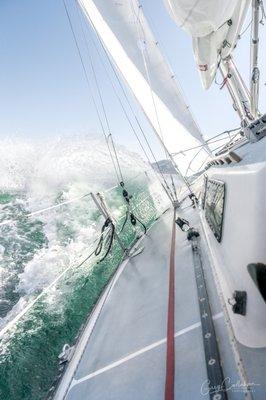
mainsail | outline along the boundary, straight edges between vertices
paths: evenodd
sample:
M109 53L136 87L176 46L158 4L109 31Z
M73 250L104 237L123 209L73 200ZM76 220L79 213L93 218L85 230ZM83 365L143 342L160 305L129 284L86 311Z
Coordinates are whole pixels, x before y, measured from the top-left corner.
M204 0L200 1L190 0L164 0L170 14L177 24L192 36L194 53L204 88L208 89L212 82L216 73L220 56L223 60L230 55L234 49L248 9L251 0Z
M141 8L136 0L78 0L85 15L92 25L110 56L145 113L155 131L164 141L167 148L172 152L179 152L185 149L205 144L199 128L195 122L191 113L176 82L169 66L165 60L144 16ZM192 153L189 157L182 156L183 171L185 171Z

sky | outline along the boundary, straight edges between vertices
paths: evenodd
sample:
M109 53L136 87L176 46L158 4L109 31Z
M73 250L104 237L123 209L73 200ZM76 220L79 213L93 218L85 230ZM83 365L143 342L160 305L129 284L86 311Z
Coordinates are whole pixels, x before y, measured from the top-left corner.
M102 135L91 95L90 90L95 91L95 87L88 88L63 5L63 0L0 0L0 138L17 136L28 137L48 137L79 134ZM141 0L144 12L185 94L186 99L205 137L209 137L225 130L239 126L239 119L232 108L230 99L226 89L220 90L219 86L214 84L208 92L203 90L194 61L190 37L174 24L168 15L161 0ZM140 148L124 116L103 68L95 56L95 65L103 94L103 98L114 139L132 150L140 152ZM236 62L245 79L249 80L249 31L241 40L235 53ZM260 61L261 67L261 86L260 109L265 111L266 97L266 28L262 25L261 34ZM147 122L138 107L133 101L135 111L155 147L158 145ZM66 0L76 33L79 41L81 37L75 14L74 0ZM91 49L93 59L96 54L96 49ZM91 36L89 26L85 34ZM81 51L85 53L85 48L81 46Z

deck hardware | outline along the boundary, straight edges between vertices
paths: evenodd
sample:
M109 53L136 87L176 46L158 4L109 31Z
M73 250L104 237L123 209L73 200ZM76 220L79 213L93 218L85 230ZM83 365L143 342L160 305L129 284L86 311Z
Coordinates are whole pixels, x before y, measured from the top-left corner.
M232 299L228 299L228 303L232 306L232 310L235 314L239 314L245 316L246 314L247 295L247 292L245 291L238 291L236 290L233 294L233 295Z
M245 134L248 135L251 142L255 142L265 137L266 133L266 114L263 115L263 116L254 121L246 128L245 129L247 133Z
M90 193L92 198L98 209L103 216L103 217L107 219L109 218L112 222L114 224L116 223L115 222L108 209L107 205L106 205L104 200L100 193L97 193L97 196L92 193ZM116 229L114 229L114 235L123 252L124 252L124 257L130 257L130 258L134 257L139 254L144 250L144 247L139 247L133 246L133 247L129 249L125 247L119 236L116 231Z
M204 272L201 255L200 242L200 233L195 229L191 227L187 233L187 237L191 245L193 256L194 271L197 288L199 309L201 318L202 335L207 373L210 391L210 398L211 400L215 399L226 400L228 399L227 395L226 388L217 339L214 325L212 315L204 274ZM216 392L211 394L212 388L217 388Z
M58 357L60 361L59 360L59 364L63 364L69 361L71 361L70 360L72 356L74 351L74 347L66 343L63 347L61 352Z
M92 193L91 192L91 196L98 209L102 215L103 215L106 220L109 218L112 222L114 225L114 221L100 193L97 193L97 195L95 195ZM121 248L124 253L127 254L128 250L128 249L125 248L124 245L116 232L116 230L114 230L114 236L116 237L117 241Z
M192 204L191 204L194 209L195 209L199 202L198 198L197 197L194 193L189 194L188 196L190 199Z
M184 230L184 232L189 230L189 222L185 219L178 217L175 221L176 223L183 232Z
M194 238L200 237L199 236L199 232L193 228L190 228L188 231L187 235L187 239L190 241L191 240Z

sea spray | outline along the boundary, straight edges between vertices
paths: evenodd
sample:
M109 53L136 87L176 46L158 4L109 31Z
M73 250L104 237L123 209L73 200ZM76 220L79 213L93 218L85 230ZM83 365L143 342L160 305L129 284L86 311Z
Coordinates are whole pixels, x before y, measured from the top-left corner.
M43 207L52 206L93 191L101 191L116 221L117 227L125 247L131 245L143 232L143 227L139 223L135 228L128 219L125 223L126 209L121 187L115 187L111 190L105 190L116 184L113 167L104 142L86 137L75 137L35 143L17 140L4 142L1 150L4 161L5 177L0 180L0 199L1 207L0 220L11 219L12 223L1 226L1 263L2 285L1 289L2 311L1 325L11 324L10 328L1 339L0 350L0 397L9 400L37 400L46 398L50 387L56 382L59 371L58 366L58 356L65 343L74 344L78 333L103 289L109 281L124 256L119 244L115 241L112 250L102 262L94 256L83 262L91 253L94 248L103 220L89 196L80 200L29 218L27 214ZM149 167L136 155L119 148L118 153L123 171L127 189L132 195L131 204L135 214L148 228L165 207L167 200L164 196L152 171L147 174L142 172ZM12 321L30 304L34 305L12 326ZM62 277L53 284L58 275Z

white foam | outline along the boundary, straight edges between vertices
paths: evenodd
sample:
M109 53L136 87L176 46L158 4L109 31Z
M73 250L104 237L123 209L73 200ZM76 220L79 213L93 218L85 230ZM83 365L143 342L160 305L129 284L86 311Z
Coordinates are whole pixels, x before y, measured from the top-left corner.
M35 140L17 138L1 140L0 153L2 171L0 175L0 191L22 191L26 193L25 207L30 211L35 211L45 206L53 205L57 196L61 193L61 199L68 200L92 191L101 190L115 185L116 181L113 168L105 141L84 136L74 136L42 141L41 139ZM20 274L17 289L21 296L19 301L7 316L1 321L0 325L4 325L23 309L26 303L46 287L66 268L77 260L80 255L87 255L89 244L97 235L100 226L95 223L92 202L88 199L84 199L77 203L70 204L66 209L59 209L38 215L37 219L44 223L44 230L49 245L36 252L32 260L25 266L24 271ZM132 177L140 171L149 168L139 156L118 146L118 156L127 179ZM73 237L63 245L58 233L58 224L64 224L74 231ZM4 249L0 248L0 259ZM14 234L16 234L16 229L14 225Z

